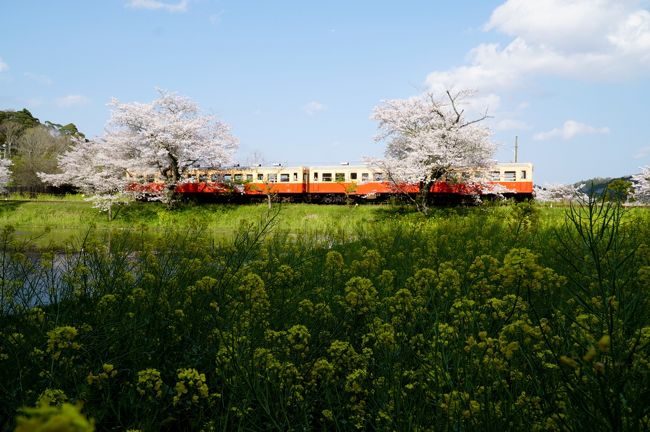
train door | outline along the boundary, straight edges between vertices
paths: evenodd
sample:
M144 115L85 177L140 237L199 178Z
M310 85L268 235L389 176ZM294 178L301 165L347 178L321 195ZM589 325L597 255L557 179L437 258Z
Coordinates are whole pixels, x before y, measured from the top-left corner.
M302 189L302 193L305 194L309 192L309 189L310 173L308 168L303 169Z

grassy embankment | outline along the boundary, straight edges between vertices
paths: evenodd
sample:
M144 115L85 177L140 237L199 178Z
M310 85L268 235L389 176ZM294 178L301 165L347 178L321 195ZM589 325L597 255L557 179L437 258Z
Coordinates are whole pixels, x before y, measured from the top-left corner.
M231 236L244 223L257 221L268 212L266 205L229 205L221 204L183 205L179 209L169 210L161 203L134 203L119 209L113 221L108 221L105 213L100 213L89 203L73 197L72 199L5 200L0 202L0 226L13 226L20 237L33 239L32 243L39 247L58 247L84 236L90 231L92 236L106 237L111 232L130 230L146 230L151 237L159 236L169 229L188 228L202 228L207 235L218 238ZM276 222L276 230L296 234L302 232L331 232L350 231L358 224L371 223L393 217L397 211L388 206L326 206L293 204L289 205L275 204L273 210L280 210L280 216Z

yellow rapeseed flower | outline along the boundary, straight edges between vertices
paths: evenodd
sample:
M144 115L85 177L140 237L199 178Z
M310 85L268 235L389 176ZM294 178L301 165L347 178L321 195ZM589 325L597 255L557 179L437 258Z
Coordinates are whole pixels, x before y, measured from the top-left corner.
M206 377L204 373L200 373L196 369L190 368L186 369L178 369L178 380L175 386L176 394L173 399L174 406L185 399L186 394L190 404L198 403L199 398L207 399L209 395L209 390L206 381Z
M147 396L152 398L152 392L156 398L160 398L162 394L162 388L163 382L159 371L155 369L149 368L138 372L137 392L142 396L148 395Z
M599 341L598 340L598 345L599 349L603 352L608 352L610 348L610 345L611 341L609 335L603 335Z
M576 368L577 366L577 362L573 359L570 357L566 356L562 355L564 356L560 356L559 360L561 364L568 366L572 368Z
M584 360L588 362L592 361L594 357L595 357L597 353L595 348L592 345L588 350L583 357L583 361Z
M56 406L44 405L33 408L24 408L21 410L25 415L18 416L15 432L94 432L94 421L87 419L80 411L80 407L67 403L63 403L60 407Z
M48 388L42 392L37 401L37 405L54 405L59 406L68 399L67 395L63 391L59 389L50 389Z

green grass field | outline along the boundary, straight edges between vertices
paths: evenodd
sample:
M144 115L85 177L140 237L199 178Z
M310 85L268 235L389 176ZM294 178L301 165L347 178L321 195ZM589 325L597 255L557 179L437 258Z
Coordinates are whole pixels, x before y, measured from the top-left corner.
M171 211L159 203L146 203L136 202L118 209L113 221L108 221L106 214L95 209L79 195L61 196L40 196L34 200L26 196L16 195L0 202L0 226L12 225L22 236L36 238L39 246L60 245L81 235L85 235L89 230L98 231L144 229L163 232L174 227L202 227L208 232L225 235L236 231L242 223L257 221L269 212L266 204L231 205L223 204L185 204ZM279 212L276 226L279 230L292 232L311 231L354 230L359 225L378 223L393 220L411 221L423 219L416 211L406 207L386 205L360 205L356 206L297 204L274 204L272 212ZM510 210L509 205L491 205L475 208L443 208L434 210L431 220L453 216L467 216L477 213L489 214L495 217L506 217ZM564 207L540 207L542 223L557 224L564 215Z
M235 232L243 223L256 221L269 212L266 205L186 205L171 211L158 203L135 203L120 209L113 221L108 221L104 213L100 213L87 202L75 200L57 201L43 200L25 201L0 201L0 225L12 225L19 234L27 238L34 238L37 245L41 247L51 246L55 247L85 235L89 230L98 235L110 231L145 229L152 233L163 233L171 228L186 227L200 227L213 236L228 236ZM279 211L277 229L287 231L348 229L359 223L369 223L392 217L392 210L384 206L363 206L351 207L345 206L289 205L274 205L273 211Z
M25 239L34 239L34 244L40 247L57 247L86 235L90 231L93 235L104 236L109 231L146 230L152 235L162 234L171 228L190 227L199 227L216 238L233 235L242 224L257 222L270 212L265 204L232 205L222 204L185 204L171 211L159 203L133 203L118 210L114 220L108 221L105 213L101 213L76 195L65 199L11 200L0 201L0 225L13 227ZM352 232L367 225L397 220L410 221L423 219L420 215L411 209L387 205L361 205L357 206L297 204L275 204L270 213L279 213L275 225L276 230L290 233L311 232ZM472 214L472 209L452 208L435 211L433 218L457 214ZM492 207L490 213L508 212L504 208Z

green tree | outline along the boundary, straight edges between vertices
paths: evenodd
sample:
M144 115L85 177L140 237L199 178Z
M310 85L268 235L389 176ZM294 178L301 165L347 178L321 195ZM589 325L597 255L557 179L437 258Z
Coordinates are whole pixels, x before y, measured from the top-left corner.
M28 129L24 132L18 141L18 145L14 159L13 176L15 185L23 187L37 187L43 184L36 173L57 173L57 160L58 156L67 150L71 144L71 137L60 133L56 130L42 125L37 127Z
M10 110L4 111L0 111L0 145L2 149L2 155L5 159L12 157L15 152L17 141L24 132L26 130L40 125L40 121L31 114L26 108L20 111L14 111Z
M624 179L615 179L608 183L605 192L606 199L610 201L625 202L628 198L633 192L633 186L632 182Z
M9 159L15 151L17 142L23 131L23 127L15 121L11 120L8 120L0 124L0 132L3 136L1 144L2 154L3 159Z
M41 124L39 119L34 117L28 109L22 109L24 110L16 111L12 110L0 111L0 123L4 123L6 121L13 121L21 125L23 129L35 127Z
M85 135L78 130L75 124L71 123L64 125L59 124L48 121L44 124L56 130L63 135L79 138L85 138Z

